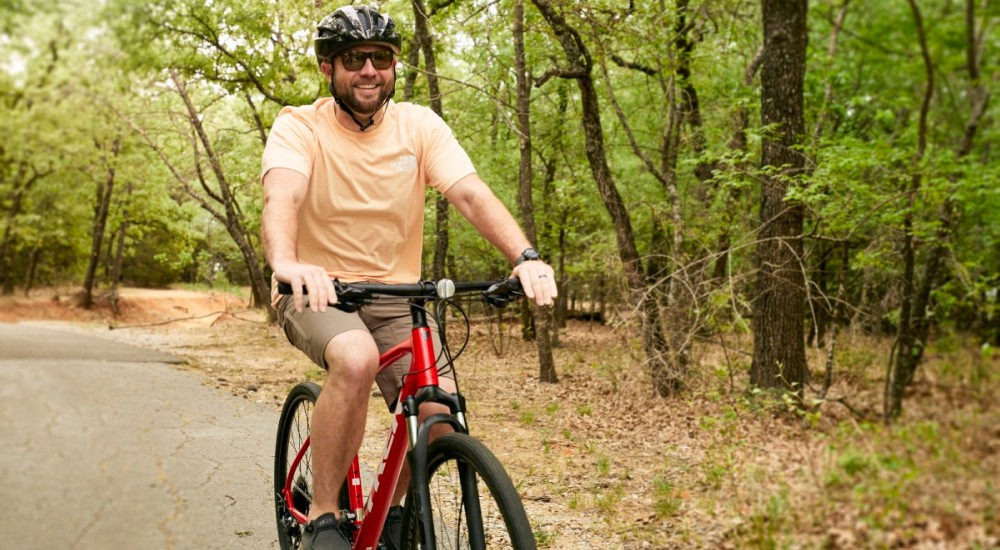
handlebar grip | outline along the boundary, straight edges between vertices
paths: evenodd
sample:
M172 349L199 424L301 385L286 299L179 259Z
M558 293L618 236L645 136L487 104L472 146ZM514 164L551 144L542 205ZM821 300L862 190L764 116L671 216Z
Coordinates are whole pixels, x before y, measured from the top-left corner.
M371 302L371 293L363 289L344 285L338 281L333 281L337 298L337 303L332 306L346 312L352 313ZM286 295L290 295L294 293L291 285L287 283L279 281L277 286L279 294ZM302 288L303 295L308 295L308 289L304 285Z

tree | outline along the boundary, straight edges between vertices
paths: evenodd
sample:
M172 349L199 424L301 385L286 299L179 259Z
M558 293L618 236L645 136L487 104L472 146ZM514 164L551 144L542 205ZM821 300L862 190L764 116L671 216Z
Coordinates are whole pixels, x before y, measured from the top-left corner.
M763 169L761 177L760 218L755 263L757 271L753 300L753 320L754 346L750 377L751 385L762 388L779 388L801 397L808 374L803 340L805 296L802 235L804 214L801 203L786 200L786 195L805 165L803 154L799 149L805 130L803 93L807 40L807 0L762 0L764 52L761 74L761 122L767 133L762 143L761 162Z
M515 51L515 66L517 93L517 125L520 145L519 182L518 205L528 241L538 243L533 200L533 182L531 134L530 101L531 86L524 52L524 7L523 0L515 0L513 14L513 35ZM552 315L549 308L534 305L534 335L539 356L540 381L547 383L558 383L558 377L553 359L551 343Z
M188 151L171 152L151 138L149 130L131 118L129 122L170 170L178 184L205 210L224 225L243 259L252 294L251 305L268 308L271 316L269 284L260 261L256 232L259 186L243 184L252 172L249 160L260 156L232 154L236 149L254 146L232 139L233 135L257 135L259 148L266 139L266 117L262 116L261 102L270 102L272 111L287 104L306 102L309 79L298 79L305 66L315 69L307 56L296 55L305 39L298 30L310 27L303 13L290 9L273 16L266 11L270 7L226 2L208 5L200 2L179 2L166 7L135 6L124 3L109 5L108 12L118 15L120 38L145 47L127 48L136 70L162 76L166 72L183 106L183 118L189 126L185 140L192 148ZM232 120L232 126L245 125L234 133L219 129L220 135L210 135L216 129L203 123L207 112L216 107L215 101L221 102L224 113L241 115ZM181 170L172 154L193 154L191 169L200 191L189 183L190 173ZM189 90L193 83L213 91L197 95ZM235 108L236 99L246 106L246 113ZM204 96L206 104L196 103Z
M115 137L110 144L110 158L105 159L106 167L106 177L104 181L98 183L94 212L91 253L83 285L83 295L81 299L81 306L89 309L93 304L93 294L97 270L101 252L115 185L116 168L115 164L122 146L122 141L120 137Z
M670 395L680 387L680 378L670 370L665 357L667 344L663 334L659 309L656 301L650 298L650 283L644 275L629 214L607 162L598 96L592 74L593 60L578 31L569 25L565 17L547 0L532 0L551 28L563 49L566 66L550 69L537 80L535 85L540 86L553 77L572 79L578 86L582 111L582 122L586 145L586 155L590 164L592 174L605 207L613 222L622 267L631 294L630 298L640 313L642 338L655 389L660 396Z
M422 0L411 0L414 14L414 39L412 43L413 51L410 55L415 62L419 60L418 52L423 52L425 72L431 109L440 116L444 117L437 66L434 49L434 41L429 26L430 15ZM443 194L438 194L435 198L435 244L432 265L432 276L436 279L444 279L449 240L449 202ZM410 81L406 88L409 95L414 90ZM411 96L407 95L406 100Z
M928 342L931 320L928 311L931 307L931 293L937 286L961 216L955 199L957 174L949 173L949 193L943 201L931 245L922 263L924 267L922 278L916 274L918 246L915 226L916 204L922 193L923 182L928 176L923 165L928 152L929 120L935 88L935 68L921 10L914 0L909 0L917 41L924 67L925 83L919 114L917 145L911 164L912 172L906 194L908 206L904 220L902 295L898 328L885 386L884 416L887 421L895 420L901 413L905 389L912 382ZM980 72L983 54L983 44L981 32L985 32L986 24L978 31L974 0L966 0L964 13L966 64L970 108L955 153L955 158L961 160L970 153L990 96L989 89L981 80Z

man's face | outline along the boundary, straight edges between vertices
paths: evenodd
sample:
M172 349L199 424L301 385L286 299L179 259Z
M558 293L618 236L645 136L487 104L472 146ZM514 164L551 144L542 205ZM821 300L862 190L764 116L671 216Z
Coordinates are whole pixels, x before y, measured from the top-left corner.
M335 93L347 106L353 112L360 115L373 115L385 102L394 87L394 73L395 59L384 69L376 69L375 64L383 66L385 56L393 53L389 49L377 46L360 46L340 53L332 59L333 66L324 63L323 72L332 80ZM364 58L364 54L375 54L375 58ZM360 58L361 67L357 67ZM347 67L356 68L352 71Z

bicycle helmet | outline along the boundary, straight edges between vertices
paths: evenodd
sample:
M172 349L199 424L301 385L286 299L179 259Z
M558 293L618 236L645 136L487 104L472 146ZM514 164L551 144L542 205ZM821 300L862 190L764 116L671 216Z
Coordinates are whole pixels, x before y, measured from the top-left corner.
M401 49L402 39L391 16L381 14L375 6L346 6L338 9L323 19L318 26L314 41L314 47L318 65L322 63L338 53L348 48L360 45L371 44L386 46L398 55Z

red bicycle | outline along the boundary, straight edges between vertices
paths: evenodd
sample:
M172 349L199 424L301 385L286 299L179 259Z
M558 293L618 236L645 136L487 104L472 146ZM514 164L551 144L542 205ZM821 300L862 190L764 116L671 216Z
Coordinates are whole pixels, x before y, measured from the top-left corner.
M461 314L468 342L468 318L456 302L457 298L480 299L499 309L522 295L518 279L500 281L456 283L449 280L398 285L335 282L339 308L353 312L381 296L406 297L409 304L413 325L411 337L380 356L380 369L384 369L409 354L413 355L408 375L404 376L398 407L389 425L385 449L369 494L364 494L359 460L356 456L340 494L341 513L353 521L353 549L381 549L380 537L404 459L410 463L411 477L403 508L402 547L409 549L536 549L535 539L519 495L498 459L479 441L468 435L465 401L460 393L449 394L438 386L439 368L451 366L464 347L453 357L446 339L443 309L452 304ZM277 525L281 550L299 549L312 497L312 478L309 436L312 410L321 388L311 381L297 384L286 397L279 422L275 454L275 482ZM435 314L442 345L441 356L436 356L427 319L429 302L436 303ZM417 412L424 402L444 403L451 414L435 414L419 423ZM429 442L431 426L446 423L454 431ZM278 290L290 294L291 288L285 284ZM405 438L399 427L405 426Z

